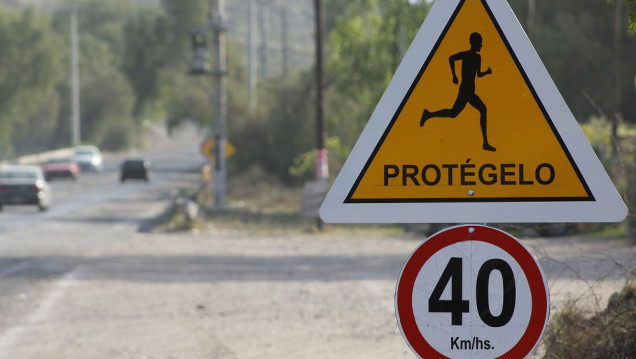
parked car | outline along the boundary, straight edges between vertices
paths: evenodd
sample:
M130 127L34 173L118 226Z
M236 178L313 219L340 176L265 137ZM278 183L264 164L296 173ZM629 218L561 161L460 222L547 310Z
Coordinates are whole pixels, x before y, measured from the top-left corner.
M73 180L77 180L80 172L78 163L74 159L70 157L65 157L61 158L55 158L48 161L43 167L45 179L49 181L55 178L69 178Z
M120 171L120 183L130 179L143 180L150 183L150 170L151 166L150 162L146 159L141 157L130 157L125 159L121 166Z
M88 145L75 147L74 154L75 161L77 162L82 172L101 172L103 169L103 159L100 150L96 146Z
M45 211L49 209L51 202L51 190L45 179L41 168L37 166L23 165L13 165L0 168L0 210L7 205L37 205L40 211Z

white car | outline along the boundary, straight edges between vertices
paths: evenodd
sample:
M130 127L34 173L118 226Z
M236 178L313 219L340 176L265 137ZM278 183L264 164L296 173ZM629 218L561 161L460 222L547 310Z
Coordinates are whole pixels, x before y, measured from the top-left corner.
M75 160L78 164L82 172L86 172L90 171L95 172L101 172L103 169L103 161L101 153L99 149L95 146L89 145L83 146L76 146L74 152L75 156Z

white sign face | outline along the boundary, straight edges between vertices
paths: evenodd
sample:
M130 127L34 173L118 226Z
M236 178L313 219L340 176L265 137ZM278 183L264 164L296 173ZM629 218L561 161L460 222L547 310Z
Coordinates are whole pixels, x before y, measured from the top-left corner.
M496 0L447 0L436 1L362 133L322 205L320 215L323 221L337 223L452 223L573 222L620 222L626 217L627 208L506 1Z
M438 233L422 244L409 258L399 278L396 293L396 315L402 334L413 351L421 358L451 358L455 359L488 358L525 358L532 352L542 335L548 320L549 310L549 296L547 284L537 261L519 241L502 231L484 226L459 226Z

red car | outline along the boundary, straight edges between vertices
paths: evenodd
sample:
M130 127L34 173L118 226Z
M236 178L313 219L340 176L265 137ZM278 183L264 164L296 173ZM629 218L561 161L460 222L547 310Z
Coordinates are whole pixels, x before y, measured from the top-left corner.
M55 178L69 178L73 180L77 180L80 172L78 163L74 159L69 157L63 158L57 158L49 160L43 167L44 175L47 181L51 180Z

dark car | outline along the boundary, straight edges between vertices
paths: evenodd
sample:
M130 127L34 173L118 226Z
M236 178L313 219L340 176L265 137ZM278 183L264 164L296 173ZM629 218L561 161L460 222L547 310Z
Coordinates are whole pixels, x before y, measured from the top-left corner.
M16 165L14 166L7 166L0 169L0 210L7 205L37 205L40 211L45 211L50 207L51 199L51 191L49 186L45 179L41 168L37 166Z
M143 180L150 183L150 170L151 166L149 161L147 159L139 157L132 157L124 160L121 166L120 171L120 182L123 182L127 180Z
M45 179L49 181L55 178L69 178L73 180L77 180L80 172L78 163L72 158L68 157L61 158L55 158L48 161L43 167Z

